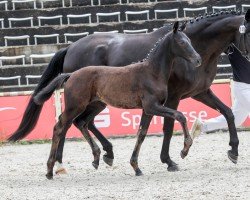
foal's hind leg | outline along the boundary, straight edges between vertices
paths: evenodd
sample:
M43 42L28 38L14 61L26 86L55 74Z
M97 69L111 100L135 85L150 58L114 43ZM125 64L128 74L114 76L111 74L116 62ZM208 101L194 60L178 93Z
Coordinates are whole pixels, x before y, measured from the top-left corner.
M103 158L104 162L110 166L114 165L113 164L114 157L113 148L112 144L108 141L96 127L93 120L90 122L89 123L88 128L96 137L101 143L103 147L103 150L107 152L103 155Z
M112 144L105 138L102 134L95 126L93 120L91 120L88 124L88 128L96 137L99 140L103 147L103 150L107 152L105 154L103 157L104 162L111 166L113 163L113 161L114 157ZM82 124L86 124L87 119L90 115L94 120L94 117L100 113L106 106L107 105L101 102L93 102L86 107L86 109L78 118L79 124L82 119L81 125ZM62 174L60 173L65 173L66 171L62 164L63 149L65 140L65 136L60 142L58 148L56 159L57 168L56 173Z
M92 151L94 158L94 162L93 160L92 164L96 170L97 169L98 169L100 157L101 152L100 149L94 140L89 133L89 131L87 129L88 124L90 120L91 120L93 116L87 116L86 118L82 118L86 115L83 113L77 117L73 122L76 127L81 131L84 137L89 144L92 150ZM85 119L86 121L82 120Z
M112 166L114 157L113 153L113 149L112 145L102 134L95 126L93 121L95 116L97 115L103 110L106 108L106 104L105 104L101 102L94 102L90 104L89 104L86 109L86 110L74 121L83 125L84 125L88 124L88 128L96 137L101 143L103 147L103 150L107 152L105 154L103 157L104 162L110 166Z
M144 140L147 133L147 131L153 116L151 115L146 115L144 111L143 112L141 120L139 129L137 135L137 141L132 155L130 161L130 163L135 171L136 175L137 176L138 176L142 175L142 171L139 169L138 164L138 157L140 149L141 146Z
M103 147L103 150L107 152L103 155L103 158L104 162L110 166L112 166L114 157L113 151L113 147L112 145L102 134L96 127L94 123L94 117L95 117L102 111L106 108L106 104L103 103L98 101L99 102L94 102L88 105L86 109L83 114L85 114L86 115L82 117L83 122L87 120L85 119L88 115L92 120L88 122L88 128L96 137L99 140Z
M56 159L56 153L58 149L59 141L66 137L65 136L67 131L71 125L72 123L72 119L74 118L69 118L65 112L60 115L59 120L54 127L51 150L48 161L47 162L47 172L46 176L48 179L52 179L53 177L53 169Z

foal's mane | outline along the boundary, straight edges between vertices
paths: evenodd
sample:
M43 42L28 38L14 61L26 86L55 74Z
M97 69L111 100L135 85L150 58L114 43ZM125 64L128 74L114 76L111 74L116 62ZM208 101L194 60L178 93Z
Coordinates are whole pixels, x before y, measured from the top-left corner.
M162 37L158 39L156 43L155 43L153 47L149 52L147 55L147 57L142 60L145 61L149 59L152 54L156 51L159 46L159 44L170 34L168 33L166 34Z

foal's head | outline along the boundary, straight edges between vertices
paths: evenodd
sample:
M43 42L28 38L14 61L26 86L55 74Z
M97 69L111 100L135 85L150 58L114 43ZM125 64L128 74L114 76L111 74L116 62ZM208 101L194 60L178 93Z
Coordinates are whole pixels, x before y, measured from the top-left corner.
M191 41L184 32L181 32L185 29L186 25L185 23L183 26L182 25L179 31L179 22L177 22L179 21L175 22L173 27L173 31L170 36L171 38L172 36L172 41L171 45L173 54L179 57L181 57L190 62L196 67L198 67L200 66L202 61L200 55L196 52L191 43Z

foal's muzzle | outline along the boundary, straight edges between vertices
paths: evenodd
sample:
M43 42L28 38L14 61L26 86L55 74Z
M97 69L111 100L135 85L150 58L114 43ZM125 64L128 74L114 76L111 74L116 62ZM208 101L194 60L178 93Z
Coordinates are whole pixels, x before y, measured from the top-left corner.
M201 66L202 62L202 60L200 56L201 55L196 55L192 63L194 66L194 67L198 67Z

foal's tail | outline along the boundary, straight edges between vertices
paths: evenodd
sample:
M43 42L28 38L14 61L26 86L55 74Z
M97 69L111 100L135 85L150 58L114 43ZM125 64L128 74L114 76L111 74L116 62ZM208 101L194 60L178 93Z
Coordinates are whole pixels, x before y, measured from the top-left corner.
M12 141L14 142L18 140L22 139L28 135L34 128L37 123L39 117L42 109L43 105L37 105L34 101L33 97L47 85L51 81L56 77L63 71L63 67L64 59L68 49L66 48L65 48L58 51L51 60L48 66L43 73L41 78L38 84L35 89L33 94L26 108L21 122L18 128L8 139L8 141Z
M70 76L70 74L63 74L57 77L53 80L44 88L39 92L38 92L36 96L33 97L34 101L37 105L41 105L50 98L55 90L61 88L63 86L64 82L66 82Z

